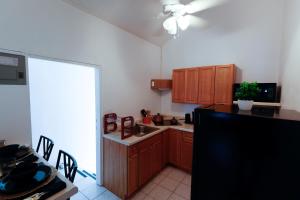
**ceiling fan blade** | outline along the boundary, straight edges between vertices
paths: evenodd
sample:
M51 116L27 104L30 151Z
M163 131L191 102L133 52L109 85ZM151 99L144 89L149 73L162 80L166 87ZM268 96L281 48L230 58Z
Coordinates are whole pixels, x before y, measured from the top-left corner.
M204 28L208 26L208 22L202 18L195 16L191 15L187 15L189 16L190 26L195 27Z
M178 0L160 0L161 4L164 5L169 5L180 4L180 1Z
M206 10L206 9L214 7L222 4L226 2L228 0L195 0L190 3L186 5L186 12L190 14L191 14L202 11Z

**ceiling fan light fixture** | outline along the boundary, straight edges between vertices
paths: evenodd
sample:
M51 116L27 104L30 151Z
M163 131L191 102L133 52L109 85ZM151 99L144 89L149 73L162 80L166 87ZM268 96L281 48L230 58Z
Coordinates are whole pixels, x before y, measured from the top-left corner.
M165 30L167 30L169 33L169 30L173 30L175 29L177 30L176 18L174 17L170 17L168 18L163 22L163 26Z
M189 26L190 24L190 20L189 15L185 15L187 16L182 16L178 17L177 22L177 23L179 27L182 31L186 30Z
M171 28L172 29L167 30L168 32L168 34L175 36L173 35L177 35L177 25Z

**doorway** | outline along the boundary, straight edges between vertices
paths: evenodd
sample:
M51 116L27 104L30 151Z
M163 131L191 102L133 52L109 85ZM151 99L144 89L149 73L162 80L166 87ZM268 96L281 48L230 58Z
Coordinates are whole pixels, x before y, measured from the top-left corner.
M49 161L52 166L56 164L58 152L61 149L71 154L77 161L80 173L75 176L88 176L96 180L98 184L101 182L100 171L101 152L100 149L100 71L97 67L51 60L29 57L28 64L31 112L32 138L32 142L34 149L37 145L40 135L44 135L50 138L54 141L54 147Z

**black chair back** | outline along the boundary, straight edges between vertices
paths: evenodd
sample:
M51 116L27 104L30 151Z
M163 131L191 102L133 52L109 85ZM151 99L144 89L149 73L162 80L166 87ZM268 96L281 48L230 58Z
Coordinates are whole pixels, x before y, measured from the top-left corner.
M43 151L43 157L46 161L50 161L49 160L54 144L54 142L50 139L44 136L40 136L38 144L36 151L38 154L41 145L42 143L43 149L42 147Z
M65 177L71 181L73 183L75 178L78 166L76 160L69 154L61 150L60 149L58 156L56 167L57 171L59 168L60 164L60 160L62 157L63 161L64 169L64 173Z

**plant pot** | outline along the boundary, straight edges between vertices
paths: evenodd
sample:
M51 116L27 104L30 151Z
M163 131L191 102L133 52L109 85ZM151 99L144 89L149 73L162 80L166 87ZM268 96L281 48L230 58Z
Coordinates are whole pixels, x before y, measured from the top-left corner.
M238 106L240 110L246 110L248 111L252 109L253 104L253 100L238 100Z

